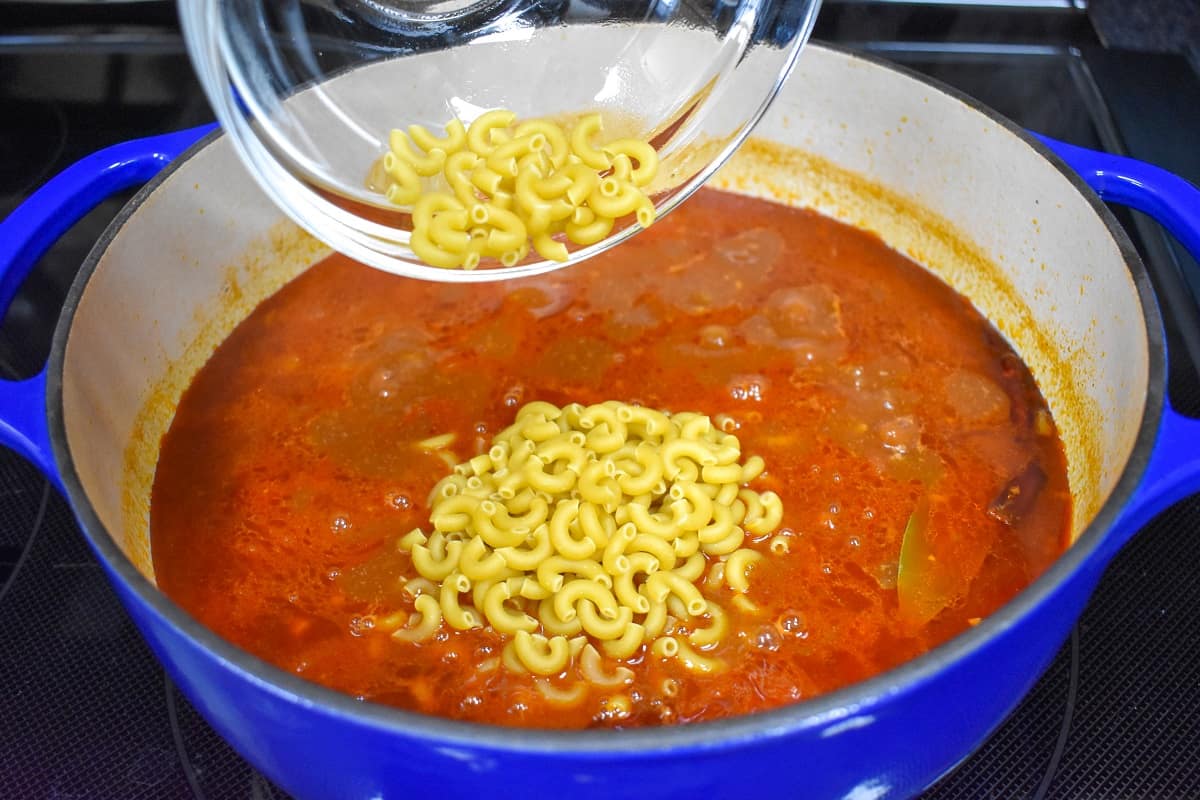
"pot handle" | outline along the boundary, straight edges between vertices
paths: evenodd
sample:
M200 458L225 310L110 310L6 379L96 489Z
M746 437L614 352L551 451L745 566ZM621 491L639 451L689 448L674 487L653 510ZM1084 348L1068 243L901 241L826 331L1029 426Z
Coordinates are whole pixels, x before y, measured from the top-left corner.
M1039 136L1042 141L1084 179L1103 200L1124 205L1148 214L1168 231L1200 262L1200 189L1188 181L1161 168L1130 158L1099 152ZM1115 526L1114 550L1159 513L1174 503L1200 490L1200 420L1193 420L1174 411L1166 400L1156 441L1140 483Z
M6 313L24 279L46 251L73 225L101 202L117 192L147 182L172 160L217 126L210 124L187 130L130 141L108 147L80 160L49 180L0 223L0 319ZM46 397L46 370L44 366L36 376L22 381L0 381L0 443L27 458L61 489L61 477L55 469L47 420Z

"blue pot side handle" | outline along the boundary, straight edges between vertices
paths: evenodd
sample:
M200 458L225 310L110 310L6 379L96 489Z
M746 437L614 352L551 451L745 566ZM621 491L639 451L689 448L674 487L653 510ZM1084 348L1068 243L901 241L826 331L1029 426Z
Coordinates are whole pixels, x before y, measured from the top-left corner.
M126 142L103 149L75 163L46 183L0 223L0 318L5 314L29 272L47 250L73 225L101 202L118 192L147 182L172 160L217 126L207 125L188 130ZM46 398L46 371L44 367L35 377L21 381L0 381L0 444L17 452L32 462L61 489L61 479L54 465L47 421Z
M1043 137L1038 137L1085 180L1103 200L1124 205L1150 215L1173 235L1195 259L1200 260L1200 189L1186 180L1158 167L1133 159L1094 151ZM1118 535L1114 545L1118 547L1156 515L1174 503L1200 490L1200 421L1190 419L1173 410L1166 402L1156 443L1142 480L1114 529Z

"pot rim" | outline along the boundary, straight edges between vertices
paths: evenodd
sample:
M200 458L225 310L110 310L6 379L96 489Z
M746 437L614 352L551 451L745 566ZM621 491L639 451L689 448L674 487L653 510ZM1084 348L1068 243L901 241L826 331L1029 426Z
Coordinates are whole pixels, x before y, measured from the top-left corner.
M819 727L867 710L872 704L934 678L943 669L986 645L995 636L1017 624L1097 552L1138 485L1153 451L1164 404L1166 358L1162 321L1149 276L1125 230L1091 188L1054 153L1024 129L963 92L900 65L844 47L813 41L808 45L898 73L955 99L1019 138L1054 167L1084 196L1113 238L1132 277L1141 307L1149 350L1146 402L1134 447L1113 490L1089 525L1045 572L979 624L916 658L873 677L789 706L707 722L620 730L575 730L523 729L448 719L357 700L350 695L311 682L271 664L222 638L181 608L136 568L98 518L75 469L66 436L62 390L66 347L76 311L92 275L112 241L150 195L184 163L223 134L217 129L170 163L123 207L90 251L71 286L54 333L47 374L47 414L54 458L81 530L112 576L125 584L160 620L239 672L285 700L318 706L326 713L400 737L414 737L456 745L526 753L616 754L641 760L681 749L706 750L727 748Z

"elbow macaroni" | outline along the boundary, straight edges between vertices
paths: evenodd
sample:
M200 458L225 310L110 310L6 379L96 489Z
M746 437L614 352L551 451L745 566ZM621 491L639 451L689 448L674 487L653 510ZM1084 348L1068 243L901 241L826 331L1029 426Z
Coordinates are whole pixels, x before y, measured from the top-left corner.
M601 114L588 114L569 128L544 118L518 122L514 112L494 109L481 115L467 127L455 119L445 126L446 135L440 138L419 124L390 131L387 152L380 163L388 181L383 191L390 204L412 207L411 249L418 258L435 267L475 269L484 257L496 258L505 266L513 266L526 257L530 246L545 260L566 261L570 252L560 236L575 244L588 247L609 236L617 219L634 213L638 225L650 227L657 213L645 190L658 171L659 159L654 147L642 140L623 138L602 145L593 142L603 129Z
M488 451L457 465L430 493L430 531L413 530L398 541L419 575L406 582L418 613L392 634L398 640L425 641L444 625L457 631L486 626L510 639L501 659L507 668L540 676L558 675L573 665L580 677L601 683L603 657L620 661L647 651L655 657L674 660L690 672L711 673L725 666L709 652L723 641L732 624L719 601L722 592L736 609L755 610L747 596L751 566L765 554L743 546L748 528L764 538L781 522L782 506L777 495L748 488L747 483L764 470L760 458L742 460L739 441L699 414L672 415L615 402L559 407L537 401L519 409L514 423L497 435ZM493 157L522 152L513 139L495 142L486 126L474 138L494 143ZM420 443L439 446L450 440L437 437ZM556 157L555 143L550 141L547 159Z

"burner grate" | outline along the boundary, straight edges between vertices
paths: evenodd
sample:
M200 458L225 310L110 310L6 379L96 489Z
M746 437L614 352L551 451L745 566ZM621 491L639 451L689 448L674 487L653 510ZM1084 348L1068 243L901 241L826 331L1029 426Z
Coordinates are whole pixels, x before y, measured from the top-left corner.
M88 550L62 498L14 457L6 453L0 465L1 485L22 484L35 501L19 505L34 510L26 525L28 554L0 599L0 683L5 689L0 730L0 796L25 798L56 797L97 797L158 798L175 796L169 789L179 771L160 693L145 691L161 680L161 672L117 601L100 566Z

